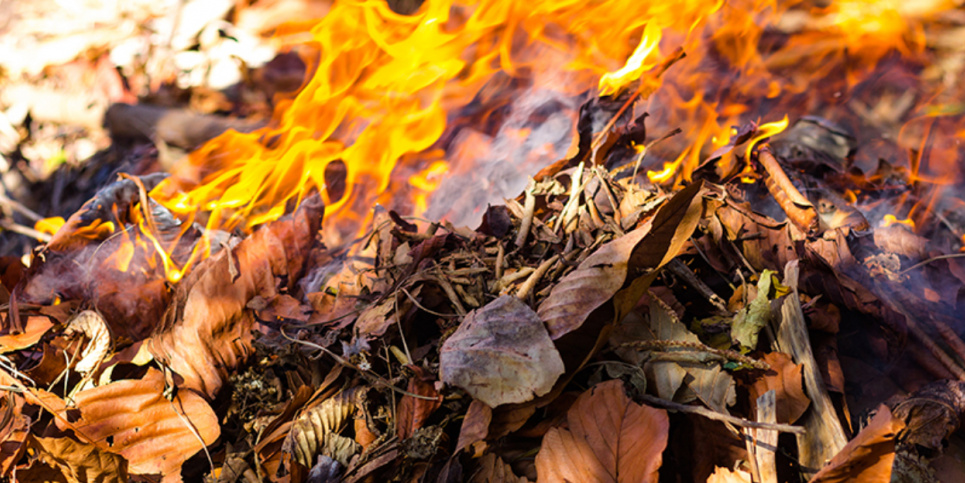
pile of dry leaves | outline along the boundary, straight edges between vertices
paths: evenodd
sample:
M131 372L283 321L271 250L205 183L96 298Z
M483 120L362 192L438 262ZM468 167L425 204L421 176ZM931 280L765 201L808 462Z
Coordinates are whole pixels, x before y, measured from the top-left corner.
M614 156L632 160L633 145L644 144L643 118L594 123L600 112L615 112L627 99L596 99L584 105L573 150L567 158L538 174L518 199L490 207L476 230L440 223L418 225L392 211L377 212L370 234L351 247L324 247L318 239L324 208L318 196L307 197L292 213L241 238L183 223L145 194L162 176L124 177L98 193L23 267L18 259L4 260L0 377L5 393L0 435L0 473L20 481L196 480L217 481L799 481L889 481L894 473L919 481L962 477L961 470L942 465L942 452L965 407L962 380L965 345L954 330L965 271L958 258L928 258L945 248L896 226L872 231L857 212L803 196L794 186L806 172L772 155L795 138L768 139L751 124L714 156L695 182L673 192L638 184L633 163L610 169ZM180 280L172 280L159 246L181 267L201 242L212 252ZM751 210L771 202L780 221ZM746 165L760 175L762 183L745 184Z

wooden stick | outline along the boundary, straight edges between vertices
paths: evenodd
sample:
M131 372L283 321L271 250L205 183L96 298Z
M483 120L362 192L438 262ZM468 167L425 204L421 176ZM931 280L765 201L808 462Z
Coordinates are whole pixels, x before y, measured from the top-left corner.
M653 396L644 394L639 397L649 405L663 408L690 414L695 414L712 420L730 423L739 427L770 430L795 434L804 434L805 428L797 426L777 423L768 423L748 420L716 412L701 406L693 406L681 404L666 400Z
M776 455L775 450L778 444L778 432L764 429L755 429L750 432L754 435L754 453L761 483L778 483L776 469ZM776 423L776 394L774 390L769 390L757 399L757 421L769 423Z
M758 160L766 172L765 183L768 190L793 224L804 233L810 236L816 235L820 229L818 214L811 202L798 191L771 152L767 145L763 145L758 152Z

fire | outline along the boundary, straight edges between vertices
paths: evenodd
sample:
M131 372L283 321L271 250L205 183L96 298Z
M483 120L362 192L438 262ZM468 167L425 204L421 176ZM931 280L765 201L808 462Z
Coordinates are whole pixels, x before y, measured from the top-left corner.
M919 62L927 57L921 25L952 2L935 0L910 6L906 1L840 1L819 9L808 2L765 0L654 2L607 0L592 2L535 0L522 4L506 0L429 0L413 15L394 14L383 0L349 0L335 3L328 15L309 31L316 56L308 59L310 74L297 94L278 100L271 125L253 133L226 132L192 153L151 195L188 225L197 221L212 229L249 229L281 216L290 205L318 190L327 204L325 236L330 245L351 239L370 224L371 208L378 203L415 216L442 205L440 213L453 213L461 203L436 193L463 193L497 188L495 163L519 169L520 180L561 156L567 145L556 138L575 122L576 107L589 96L636 95L632 113L649 112L648 124L665 133L678 126L684 133L637 154L648 179L656 183L686 183L703 158L729 140L734 128L755 119L783 119L760 126L759 135L747 144L747 159L756 143L785 129L791 120L819 106L846 102L883 62ZM143 241L156 249L170 281L176 281L210 250L205 241L179 266L170 259L171 244L159 240L146 219L140 223ZM680 48L687 56L658 75L655 68ZM560 125L550 112L564 112L570 126ZM522 187L509 187L507 193L489 193L496 198L512 195ZM330 171L341 171L338 190L333 186ZM923 181L927 174L914 165L910 170ZM49 221L39 230L53 230Z

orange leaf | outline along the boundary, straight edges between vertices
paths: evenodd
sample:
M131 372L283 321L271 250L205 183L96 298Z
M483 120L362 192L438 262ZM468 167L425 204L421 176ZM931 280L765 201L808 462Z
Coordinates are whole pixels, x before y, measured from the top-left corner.
M21 334L9 334L0 336L0 354L22 349L33 345L40 340L47 331L54 325L50 318L43 316L31 316L27 318L26 326ZM3 321L2 326L7 327L7 314L5 311L0 317Z
M30 436L30 445L32 450L39 454L40 458L51 466L56 468L71 482L87 481L94 482L121 482L129 480L128 471L128 462L118 455L102 451L87 444L78 442L69 437L42 437Z
M662 461L662 454L667 444L669 423L666 411L637 404L627 398L621 380L612 380L597 385L582 394L569 411L567 417L569 429L553 428L544 436L542 447L536 458L536 466L540 481L607 482L656 482Z
M810 483L824 483L854 481L873 483L887 483L891 481L892 467L895 455L895 437L904 427L903 421L895 417L885 405L881 405L869 424L832 459L833 460L811 479Z
M764 359L772 368L750 386L750 401L754 401L769 390L774 390L776 394L776 415L778 423L792 424L800 418L810 405L810 401L804 392L803 371L803 365L799 364L795 365L787 354L773 352L764 355Z
M188 390L179 390L173 400L166 399L163 394L165 386L163 373L154 369L150 369L141 380L123 380L79 392L74 399L82 417L72 425L94 441L103 443L109 451L120 455L129 461L131 474L174 474L180 471L182 463L220 436L218 417L203 398ZM59 418L56 425L63 430L68 426Z

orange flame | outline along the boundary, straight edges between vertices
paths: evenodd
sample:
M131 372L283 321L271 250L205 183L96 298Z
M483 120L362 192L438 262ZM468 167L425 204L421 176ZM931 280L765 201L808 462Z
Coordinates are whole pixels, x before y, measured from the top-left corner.
M637 82L656 93L638 107L649 112L654 125L684 128L684 133L651 150L663 167L646 172L651 181L662 183L688 180L705 155L728 142L731 127L755 118L784 115L783 121L761 125L761 134L747 145L747 155L757 142L786 128L789 112L801 116L812 105L857 85L890 52L913 60L925 55L921 23L953 2L933 0L912 8L907 2L842 0L822 9L797 0L690 0L678 2L535 0L521 4L506 0L428 0L414 16L394 14L383 0L352 0L336 3L327 16L310 30L316 55L306 82L295 98L278 100L271 126L252 133L227 132L192 153L151 195L183 219L200 221L210 228L249 228L281 216L286 206L317 190L327 202L326 237L336 244L366 226L375 203L395 203L417 215L429 207L429 195L443 182L479 168L462 164L457 153L471 152L511 164L525 162L491 146L501 143L525 144L538 120L502 131L455 134L460 116L482 106L490 111L473 115L487 122L498 122L499 109L518 100L512 95L493 95L517 82L529 92L550 92L570 100L588 92L615 96ZM327 190L325 171L333 163L345 163L345 192L336 199ZM672 49L683 48L687 56L659 79L647 75ZM535 161L546 165L558 148L534 142L541 150ZM178 274L207 253L207 244L201 243L185 267L171 269Z

